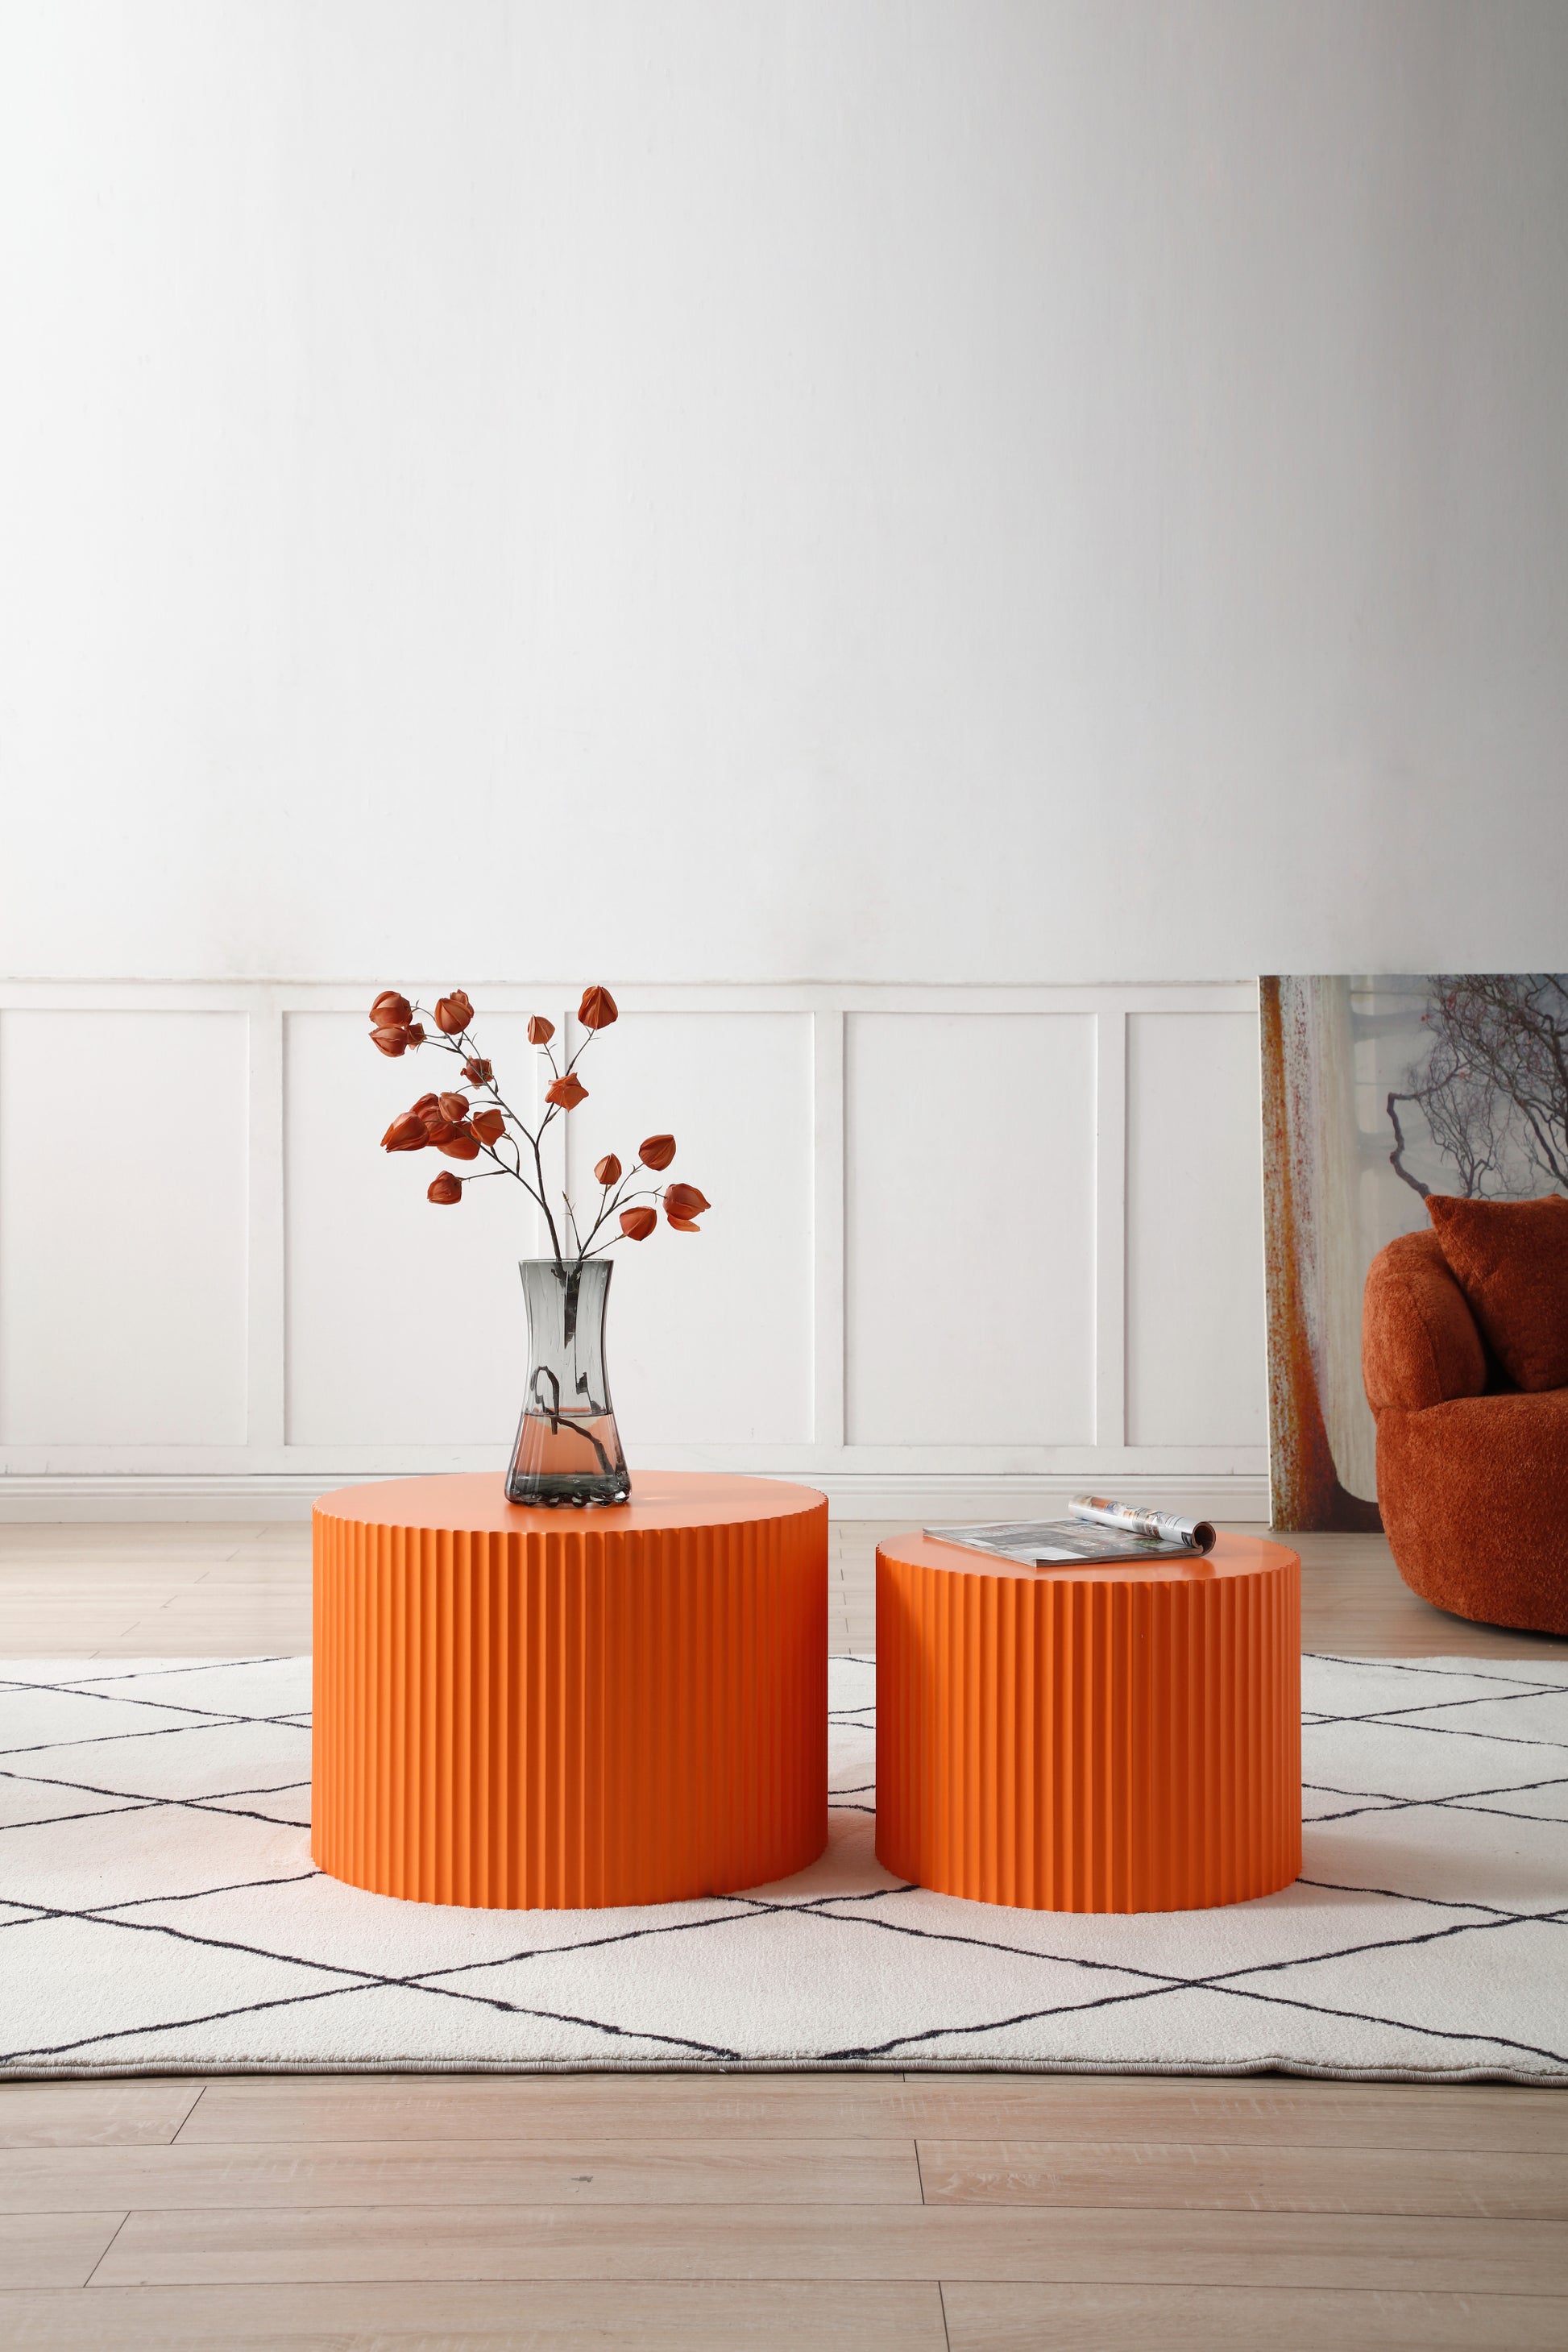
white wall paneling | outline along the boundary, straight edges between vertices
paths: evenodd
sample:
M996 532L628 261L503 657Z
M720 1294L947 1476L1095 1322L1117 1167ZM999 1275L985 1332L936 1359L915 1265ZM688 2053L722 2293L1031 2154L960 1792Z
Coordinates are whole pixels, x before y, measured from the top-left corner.
M637 1450L697 1444L741 1449L814 1449L813 1044L808 1013L762 1010L626 1012L578 1066L591 1094L570 1121L574 1195L595 1200L592 1163L611 1150L629 1166L640 1139L651 1132L674 1131L679 1148L669 1176L694 1181L714 1204L699 1236L660 1231L646 1244L617 1245L611 1308L611 1369L616 1411Z
M856 1447L960 1449L1001 1466L1026 1467L1016 1456L1041 1445L1092 1447L1095 1442L1094 1149L1095 1015L1089 1012L1002 1011L977 1006L961 1011L852 1012L847 1023L846 1271L847 1437Z
M287 1348L284 1016L270 991L252 991L243 1014L249 1030L247 1128L246 1144L248 1171L247 1253L247 1315L246 1444L269 1454L284 1446L287 1434ZM4 1096L4 1062L0 1056L0 1101Z
M1113 1003L1102 1007L1096 1015L1095 1284L1096 1287L1096 1435L1100 1446L1121 1446L1126 1434L1127 1351L1125 1342L1127 1183L1126 1180L1127 1090L1126 1048L1128 1016L1123 1005Z
M537 1213L525 1192L497 1181L476 1186L458 1208L435 1209L423 1197L434 1174L450 1164L435 1154L385 1155L378 1141L394 1114L458 1073L432 1050L388 1061L369 1047L363 1005L353 1012L291 1008L285 1016L286 1437L289 1450L501 1447L515 1420L526 1369L514 1257L537 1251ZM520 1108L528 1102L535 1056L523 1036L524 1016L512 1013L489 1016L485 1038L500 1070L521 1074Z
M1199 1013L1136 1010L1128 1016L1126 1178L1127 1437L1140 1448L1266 1444L1259 1062L1257 1021L1252 1013Z
M0 1434L6 1447L51 1463L88 1449L129 1448L184 1466L193 1454L246 1444L247 1206L247 1023L243 1016L173 1003L166 1009L16 1007L0 1015Z
M679 1137L677 1167L714 1202L700 1238L669 1234L618 1250L609 1337L616 1403L632 1465L748 1469L820 1482L844 1514L949 1517L1032 1508L1087 1480L1259 1517L1265 1488L1256 1012L1250 985L1026 988L737 984L617 988L623 1019L593 1046L572 1136L574 1189L591 1190L593 1159L666 1127ZM292 1516L321 1488L361 1476L498 1465L520 1402L525 1338L515 1258L539 1247L531 1209L501 1181L442 1212L423 1200L436 1161L379 1151L389 1118L437 1079L431 1055L384 1061L365 1042L366 988L306 984L27 982L0 985L0 1514ZM485 990L481 1030L503 1075L527 1072L526 1013L544 1009L563 1024L575 991L558 982ZM62 1101L80 1110L79 1140L63 1142Z

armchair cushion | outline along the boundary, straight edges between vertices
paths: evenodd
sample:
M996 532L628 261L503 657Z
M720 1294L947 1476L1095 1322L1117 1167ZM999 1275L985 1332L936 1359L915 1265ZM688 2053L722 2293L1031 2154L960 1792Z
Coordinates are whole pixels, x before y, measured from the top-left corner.
M1568 1202L1555 1195L1531 1202L1501 1202L1435 1195L1428 1198L1428 1212L1447 1264L1504 1370L1521 1391L1538 1392L1568 1388Z
M1377 1418L1377 1486L1386 1532L1401 1574L1410 1588L1437 1606L1471 1620L1568 1634L1568 1390L1531 1393L1510 1392L1464 1398L1420 1411L1384 1410Z
M1486 1386L1487 1368L1480 1335L1435 1234L1417 1232L1396 1239L1376 1255L1367 1276L1363 1321L1363 1367L1366 1395L1375 1413L1391 1407L1417 1411L1453 1400L1479 1396Z

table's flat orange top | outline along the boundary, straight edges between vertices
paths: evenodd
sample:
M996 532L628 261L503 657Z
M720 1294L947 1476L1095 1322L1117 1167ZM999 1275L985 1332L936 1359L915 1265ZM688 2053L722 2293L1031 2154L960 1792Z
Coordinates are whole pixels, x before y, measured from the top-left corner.
M332 1491L318 1498L315 1508L324 1516L375 1525L471 1533L540 1530L562 1535L571 1529L601 1533L724 1525L785 1517L820 1508L825 1498L816 1490L778 1480L700 1473L634 1472L632 1498L626 1504L580 1509L517 1506L506 1500L502 1472L400 1478Z
M955 1544L934 1540L917 1532L884 1539L878 1550L891 1560L955 1574L1018 1579L1031 1582L1208 1582L1279 1570L1298 1557L1289 1548L1257 1538L1220 1534L1213 1553L1167 1559L1155 1559L1121 1562L1070 1562L1035 1567Z

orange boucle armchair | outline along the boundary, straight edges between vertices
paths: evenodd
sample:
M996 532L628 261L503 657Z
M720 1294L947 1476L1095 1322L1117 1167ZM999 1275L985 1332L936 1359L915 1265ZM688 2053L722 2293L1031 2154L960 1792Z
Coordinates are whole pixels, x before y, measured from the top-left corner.
M1433 1199L1433 1229L1399 1237L1378 1253L1368 1274L1363 1308L1363 1360L1366 1394L1376 1418L1377 1496L1394 1559L1405 1582L1426 1600L1465 1619L1568 1634L1568 1384L1542 1385L1558 1371L1555 1356L1542 1338L1559 1330L1568 1342L1568 1316L1558 1287L1568 1230L1568 1205L1475 1203ZM1506 1319L1524 1299L1534 1320L1522 1356L1499 1316L1499 1301ZM1500 1290L1492 1244L1500 1234L1515 1247Z

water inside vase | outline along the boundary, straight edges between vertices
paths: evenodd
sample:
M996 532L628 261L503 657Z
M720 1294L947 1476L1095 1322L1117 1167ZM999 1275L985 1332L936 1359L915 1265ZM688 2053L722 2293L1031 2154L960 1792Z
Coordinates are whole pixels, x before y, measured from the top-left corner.
M602 1260L569 1265L557 1261L523 1261L521 1269L528 1307L531 1363L528 1388L505 1486L509 1499L517 1504L583 1507L627 1501L632 1486L617 1432L604 1365L603 1326L611 1265Z
M509 1486L536 1478L558 1482L564 1477L582 1484L585 1499L610 1499L629 1491L629 1481L618 1467L619 1447L613 1414L585 1409L546 1412L528 1407L521 1416Z
M516 1437L515 1470L556 1477L563 1471L580 1470L592 1477L611 1477L619 1450L614 1413L595 1413L585 1405L548 1413L528 1405Z

